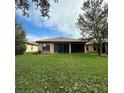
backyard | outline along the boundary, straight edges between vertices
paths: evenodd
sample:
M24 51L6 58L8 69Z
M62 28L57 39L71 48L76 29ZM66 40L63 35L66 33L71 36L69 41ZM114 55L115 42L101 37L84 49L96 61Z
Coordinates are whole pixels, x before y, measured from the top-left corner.
M78 54L33 54L29 53L29 54L20 55L16 56L16 60L15 58L16 64L16 83L15 81L16 87L16 93L107 93L108 89L108 58L106 55L102 56L98 56L98 55L94 53Z

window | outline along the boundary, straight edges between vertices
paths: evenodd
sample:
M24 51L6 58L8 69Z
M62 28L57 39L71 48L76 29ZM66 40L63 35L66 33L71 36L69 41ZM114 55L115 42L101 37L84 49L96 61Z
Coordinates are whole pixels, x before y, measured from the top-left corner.
M50 43L43 43L42 47L44 51L45 50L50 50Z

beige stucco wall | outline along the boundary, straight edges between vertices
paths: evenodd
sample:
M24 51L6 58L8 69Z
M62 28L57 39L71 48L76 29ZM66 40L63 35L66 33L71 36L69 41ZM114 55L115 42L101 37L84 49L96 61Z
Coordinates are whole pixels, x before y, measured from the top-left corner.
M84 43L84 53L86 53L87 52L86 47L86 43Z
M88 44L87 46L88 50L85 51L89 52L94 52L93 44Z
M38 46L36 45L26 44L26 51L24 52L38 52Z
M54 43L50 43L50 53L54 53Z
M69 53L71 53L71 43L69 43Z
M38 43L38 51L41 51L42 53L42 43Z

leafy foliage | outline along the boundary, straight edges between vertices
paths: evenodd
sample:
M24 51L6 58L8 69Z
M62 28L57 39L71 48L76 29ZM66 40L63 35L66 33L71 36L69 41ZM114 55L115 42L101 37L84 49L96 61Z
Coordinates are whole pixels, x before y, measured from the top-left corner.
M17 23L17 22L16 20L15 27L15 52L16 56L18 54L23 54L24 53L26 49L25 42L25 31L21 25Z
M42 55L25 54L23 55L16 56L16 93L107 93L108 84L107 80L108 80L107 76L108 74L107 67L108 69L107 62L107 56L98 56L95 54L62 54L48 55L50 54L44 55L46 54Z
M37 7L37 9L39 9L41 13L41 16L45 17L45 16L49 17L49 13L50 3L49 1L51 0L32 0L32 3L35 3ZM28 0L15 0L16 9L18 9L18 8L22 10L24 16L29 16L28 10L29 11L30 4ZM54 2L58 2L58 0L54 0Z
M83 10L83 14L80 14L78 20L78 22L76 23L78 27L81 31L82 36L85 37L89 37L87 38L91 37L95 38L99 43L100 46L99 46L100 51L102 51L102 45L101 45L104 39L108 37L108 24L107 20L108 14L108 7L107 3L103 3L103 0L86 0L88 1L84 1L83 6L81 9Z

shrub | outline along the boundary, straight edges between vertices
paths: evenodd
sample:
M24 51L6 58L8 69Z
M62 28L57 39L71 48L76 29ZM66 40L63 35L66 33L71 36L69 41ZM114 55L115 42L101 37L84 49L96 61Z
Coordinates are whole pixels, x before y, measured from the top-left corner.
M16 55L21 54L23 54L24 53L26 49L25 40L26 40L25 37L25 31L22 26L18 23L17 22L16 20L15 25L15 53Z

